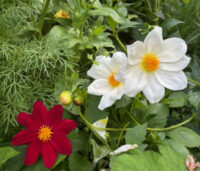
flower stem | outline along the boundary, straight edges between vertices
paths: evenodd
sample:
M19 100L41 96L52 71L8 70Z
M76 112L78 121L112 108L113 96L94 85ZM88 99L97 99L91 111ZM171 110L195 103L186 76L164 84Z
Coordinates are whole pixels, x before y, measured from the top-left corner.
M146 0L150 11L151 13L152 11L151 5L149 0Z
M189 81L199 86L200 86L200 82L194 80L190 78L187 78L188 80Z
M134 123L135 121L136 125L140 126L141 125L131 113L125 108L124 107L124 111L130 116Z
M129 124L128 122L127 125L126 123L124 127L123 127L119 136L117 145L119 148L120 142L122 138L123 133Z
M46 0L46 3L45 4L41 15L41 19L39 23L39 30L42 31L44 20L46 14L50 1L51 0Z
M127 49L126 48L121 41L118 36L118 33L117 32L113 32L113 35L120 46L127 55Z
M126 131L131 129L133 128L106 128L96 127L94 126L84 117L82 113L78 107L76 107L77 111L79 115L88 127L91 128L100 130L111 131L119 131L126 130ZM196 115L197 114L193 114L190 118L180 123L169 127L163 128L147 128L148 131L159 132L168 131L179 127L191 121ZM139 124L138 120L137 123Z

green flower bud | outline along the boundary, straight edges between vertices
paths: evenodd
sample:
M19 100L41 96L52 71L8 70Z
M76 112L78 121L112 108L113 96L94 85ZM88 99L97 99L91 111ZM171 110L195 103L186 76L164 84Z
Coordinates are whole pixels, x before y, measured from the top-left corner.
M83 104L84 98L82 96L78 95L76 96L75 96L74 100L74 104L78 106L81 106Z

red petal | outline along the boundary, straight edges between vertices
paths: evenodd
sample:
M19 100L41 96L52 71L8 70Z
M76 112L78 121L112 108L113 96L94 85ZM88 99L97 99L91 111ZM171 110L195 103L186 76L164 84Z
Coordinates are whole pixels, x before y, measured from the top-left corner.
M51 144L58 153L62 154L71 155L72 151L72 146L70 140L63 134L56 133L53 137L52 142L51 140Z
M25 129L27 130L23 130L19 132L19 133L14 136L11 142L14 146L20 145L27 144L33 141L37 138L37 132L34 131L29 129Z
M20 112L22 113L18 114L17 119L18 123L28 128L36 128L37 130L38 126L36 122L34 122L34 121L32 117L33 116L24 112Z
M26 150L26 154L24 162L25 165L30 165L34 164L37 160L38 156L39 157L41 146L41 142L38 140L36 140L34 141L28 145L27 149Z
M44 106L42 102L38 101L36 101L33 106L33 110L32 114L34 119L37 123L42 124L47 120L48 112L47 108Z
M41 153L43 160L44 165L48 168L52 168L55 162L56 162L57 156L56 152L55 151L52 147L49 142L45 142L47 143L42 143Z
M78 126L77 125L75 121L67 119L65 119L61 121L59 125L55 128L55 131L61 131L64 135L65 133L65 135L69 133L74 129Z
M48 117L48 121L49 125L54 126L62 121L63 113L63 109L61 105L56 105L50 109L49 112Z

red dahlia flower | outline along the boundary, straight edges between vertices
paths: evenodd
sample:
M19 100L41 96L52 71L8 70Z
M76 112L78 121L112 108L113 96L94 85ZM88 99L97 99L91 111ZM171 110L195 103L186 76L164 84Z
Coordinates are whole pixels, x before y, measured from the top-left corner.
M48 109L44 106L42 102L36 101L33 106L33 110L32 114L28 114L24 112L18 114L17 119L18 123L26 127L27 129L21 131L13 137L12 142L14 146L25 144L29 144L26 150L26 154L24 162L25 165L30 165L35 163L40 154L42 155L44 165L48 168L51 168L54 164L57 158L57 153L68 155L72 154L72 148L71 144L69 140L65 135L69 133L78 126L74 121L66 119L62 120L63 110L61 105L56 105L48 111Z

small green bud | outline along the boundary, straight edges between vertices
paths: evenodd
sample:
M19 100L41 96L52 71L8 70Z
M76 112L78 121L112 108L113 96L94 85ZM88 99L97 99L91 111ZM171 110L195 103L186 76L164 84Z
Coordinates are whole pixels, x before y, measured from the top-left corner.
M75 96L74 100L74 104L78 106L81 106L83 104L84 98L82 96L78 95L76 96Z

